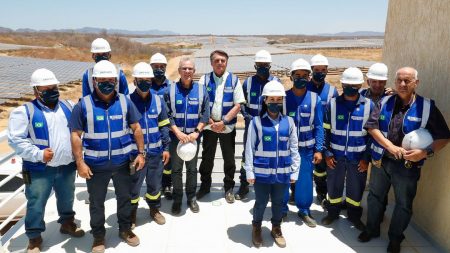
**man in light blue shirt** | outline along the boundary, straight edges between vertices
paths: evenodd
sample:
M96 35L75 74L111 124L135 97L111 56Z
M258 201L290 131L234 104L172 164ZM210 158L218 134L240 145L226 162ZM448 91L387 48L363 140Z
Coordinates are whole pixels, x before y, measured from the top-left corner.
M53 73L46 69L38 69L31 75L31 83L36 99L13 110L10 115L8 127L8 143L23 160L23 174L25 185L25 194L28 202L25 219L25 226L26 234L29 239L28 252L40 252L42 241L41 233L45 231L44 217L46 204L52 190L56 193L58 213L60 217L57 222L61 224L60 232L75 237L81 237L85 234L74 222L74 215L73 206L75 185L74 185L76 168L70 142L70 131L67 126L71 113L73 104L67 100L59 100L58 81Z

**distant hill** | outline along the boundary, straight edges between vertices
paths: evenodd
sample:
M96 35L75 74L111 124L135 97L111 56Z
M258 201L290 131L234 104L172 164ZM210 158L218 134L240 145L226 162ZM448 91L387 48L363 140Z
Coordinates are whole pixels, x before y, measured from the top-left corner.
M103 33L111 34L132 35L178 35L177 33L170 31L166 31L155 29L148 30L144 31L132 31L120 29L108 29L89 27L85 27L77 29L62 29L42 30L38 30L26 28L22 28L14 30L8 28L0 27L0 33L6 33L13 32L24 33L55 32L62 32L66 33L69 32L94 34Z
M365 31L358 31L354 32L346 32L332 33L328 33L316 34L319 36L341 36L345 37L362 36L379 36L383 37L384 36L384 32Z

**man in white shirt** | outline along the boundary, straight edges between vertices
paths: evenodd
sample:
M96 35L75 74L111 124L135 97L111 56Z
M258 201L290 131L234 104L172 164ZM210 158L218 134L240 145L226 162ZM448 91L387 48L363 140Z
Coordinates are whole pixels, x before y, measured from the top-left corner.
M200 199L210 192L211 182L211 175L214 164L214 160L217 144L217 140L219 140L224 161L224 184L225 198L228 203L234 203L233 188L235 184L234 180L234 176L236 168L235 161L235 141L236 131L235 129L236 117L240 109L240 104L245 104L245 99L241 84L237 76L227 71L226 70L228 59L228 54L221 50L215 50L210 55L211 64L213 71L204 75L200 78L199 83L206 85L210 101L210 115L209 125L205 127L203 134L202 153L202 161L199 169L201 176L201 185L196 197Z

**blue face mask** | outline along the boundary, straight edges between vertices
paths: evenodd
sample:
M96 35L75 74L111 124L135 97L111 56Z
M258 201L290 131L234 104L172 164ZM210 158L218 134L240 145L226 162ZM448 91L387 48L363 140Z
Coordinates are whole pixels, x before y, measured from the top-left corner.
M262 77L267 78L269 77L270 73L270 67L266 67L264 66L262 67L256 67L256 73Z
M268 103L267 106L268 111L272 113L276 114L282 111L283 107L283 104L281 103Z
M308 82L309 81L305 78L295 78L294 81L294 87L297 89L301 89L305 88Z
M351 87L353 86L345 86L344 85L343 90L344 95L348 96L352 96L351 97L356 95L357 93L358 95L358 89L356 88Z
M97 86L101 93L105 95L109 95L114 91L115 87L115 83L113 82L106 81L104 82L97 82Z
M154 76L157 79L161 79L165 78L165 70L163 69L155 69L153 70Z
M145 93L148 92L151 86L152 82L147 80L141 80L137 82L137 86L139 90Z
M109 55L107 54L98 54L100 55L96 55L95 58L95 62L97 63L103 60L109 60Z
M320 72L313 72L313 79L318 82L320 83L324 82L326 75L326 73Z
M60 94L59 95L59 91L56 87L55 89L42 91L43 92L38 92L40 96L41 101L45 104L48 105L52 105L58 102Z

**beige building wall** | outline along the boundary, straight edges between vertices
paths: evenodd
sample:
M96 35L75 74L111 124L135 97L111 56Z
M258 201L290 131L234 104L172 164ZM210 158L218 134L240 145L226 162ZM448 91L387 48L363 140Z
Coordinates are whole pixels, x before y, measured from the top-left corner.
M417 92L421 95L434 99L436 104L443 114L448 124L450 124L450 0L390 0L388 10L383 56L383 61L388 65L390 81L389 85L393 86L393 80L396 70L402 66L412 66L418 70L420 83ZM427 161L423 169L414 206L413 221L425 231L439 244L448 251L450 251L450 192L450 144L446 148Z

